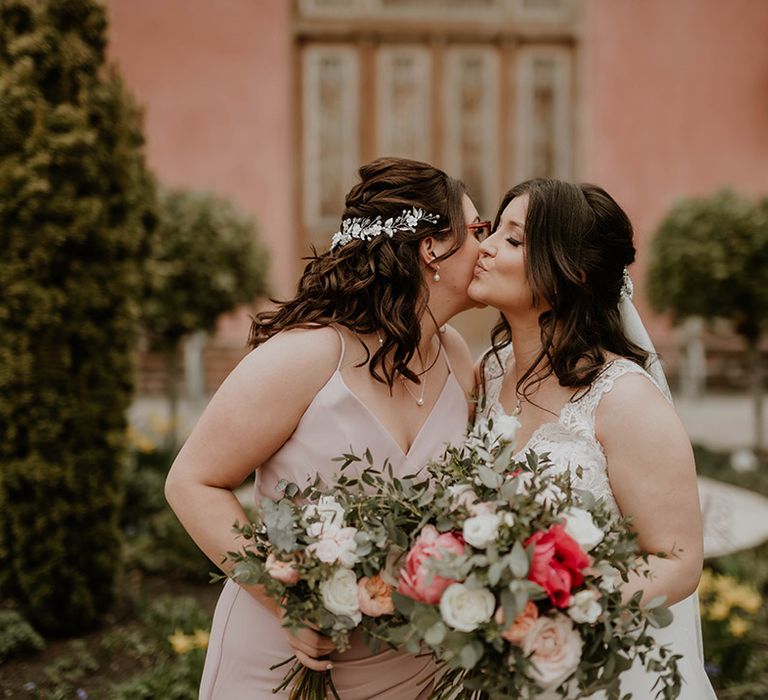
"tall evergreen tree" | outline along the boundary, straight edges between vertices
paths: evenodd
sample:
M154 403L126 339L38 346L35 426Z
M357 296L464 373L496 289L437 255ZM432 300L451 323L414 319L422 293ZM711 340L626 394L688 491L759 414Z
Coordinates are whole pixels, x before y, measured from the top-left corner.
M14 598L33 623L50 632L67 632L93 625L111 602L121 555L118 524L127 409L132 393L132 358L143 286L141 263L153 223L153 186L144 165L139 114L116 73L105 61L107 23L104 8L93 0L0 0L0 429L0 593Z

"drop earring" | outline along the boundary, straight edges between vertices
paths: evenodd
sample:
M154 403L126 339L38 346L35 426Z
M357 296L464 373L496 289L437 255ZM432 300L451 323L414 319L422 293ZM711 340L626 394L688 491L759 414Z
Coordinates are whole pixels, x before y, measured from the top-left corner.
M439 272L439 266L437 266L434 273L433 278L434 282L439 282L441 278Z

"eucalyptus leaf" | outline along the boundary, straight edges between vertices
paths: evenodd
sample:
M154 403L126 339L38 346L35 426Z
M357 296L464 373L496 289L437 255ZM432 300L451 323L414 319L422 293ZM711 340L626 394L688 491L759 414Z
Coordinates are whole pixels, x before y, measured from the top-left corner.
M667 598L667 595L658 595L653 598L645 605L646 609L653 609L663 605Z
M498 561L490 565L488 572L488 583L492 586L496 586L501 578L502 571L504 564L502 561Z
M493 489L497 489L503 484L503 476L487 466L480 464L477 468L477 475L481 482L487 487Z
M461 666L466 669L471 669L479 662L483 655L483 650L482 645L478 642L470 642L461 648L460 655Z
M500 493L501 498L510 503L517 494L520 483L520 479L506 479L502 485L499 493Z
M509 555L509 567L514 576L519 579L524 578L528 573L530 565L527 553L521 542L517 539Z
M673 621L673 613L668 608L660 607L656 607L646 611L650 623L653 627L660 628L667 627Z
M431 626L426 632L424 636L425 642L431 646L436 646L442 643L445 638L447 631L447 629L444 623L438 621Z
M416 603L413 599L396 591L392 591L392 600L396 609L404 615L409 616L412 614Z
M495 458L494 465L495 470L502 473L506 472L512 463L512 459L514 455L515 446L513 442L506 442Z
M294 529L294 525L292 507L290 503L285 501L280 501L274 509L272 509L264 515L264 521L267 531L267 536L275 548L286 552L293 552L297 547L296 533Z

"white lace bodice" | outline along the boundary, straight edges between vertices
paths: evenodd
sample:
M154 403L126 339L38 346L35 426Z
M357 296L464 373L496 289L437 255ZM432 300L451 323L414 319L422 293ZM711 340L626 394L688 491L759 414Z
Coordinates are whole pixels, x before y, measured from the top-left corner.
M552 469L558 472L570 471L574 487L590 491L595 497L604 501L617 517L621 515L609 482L605 453L596 435L595 424L596 411L601 398L612 389L616 380L625 374L636 373L644 375L661 391L654 379L641 367L631 360L620 358L608 363L589 389L563 407L557 419L543 424L535 430L526 444L520 446L515 459L520 459L530 450L549 454L553 464ZM500 351L501 367L493 353L487 359L485 370L484 416L490 418L504 411L499 398L508 359L511 353L511 345ZM576 473L581 466L581 477Z

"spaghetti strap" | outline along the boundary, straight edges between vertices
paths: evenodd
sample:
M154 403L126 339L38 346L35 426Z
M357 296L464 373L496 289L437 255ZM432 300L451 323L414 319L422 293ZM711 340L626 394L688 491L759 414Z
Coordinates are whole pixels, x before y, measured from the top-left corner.
M336 369L336 373L340 371L343 361L345 353L345 340L343 334L335 325L331 324L330 327L334 329L338 335L340 340L341 345L339 358Z
M448 355L447 351L443 342L439 338L440 342L440 351L443 355L447 365L450 374L455 376L455 374Z

